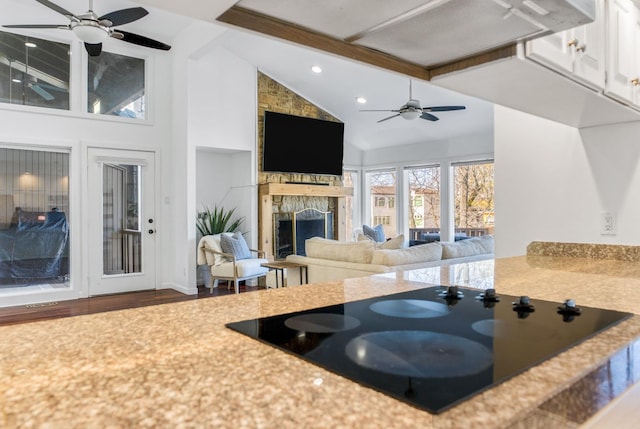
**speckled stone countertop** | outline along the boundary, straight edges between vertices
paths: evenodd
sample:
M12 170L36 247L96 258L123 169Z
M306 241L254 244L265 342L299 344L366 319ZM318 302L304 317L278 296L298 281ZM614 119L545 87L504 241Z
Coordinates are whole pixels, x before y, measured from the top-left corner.
M635 346L640 332L640 316L635 316L541 364L441 414L432 415L226 328L224 323L284 313L425 287L434 284L453 284L481 288L494 287L501 293L561 302L570 297L582 305L640 313L640 263L547 256L530 256L477 262L312 285L284 288L47 321L0 327L0 427L13 428L165 428L343 428L481 428L578 427L580 423L638 379L638 374L629 375L628 362L614 360ZM603 376L618 389L592 399ZM608 372L599 370L609 364Z

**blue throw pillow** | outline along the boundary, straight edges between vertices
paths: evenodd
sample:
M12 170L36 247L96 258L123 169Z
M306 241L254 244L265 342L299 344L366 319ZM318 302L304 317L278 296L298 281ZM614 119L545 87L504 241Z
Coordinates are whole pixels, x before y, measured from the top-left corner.
M236 232L232 237L223 233L220 237L220 243L222 251L225 253L233 254L236 260L246 259L250 259L252 257L251 252L244 238L240 232Z
M363 225L363 233L370 238L376 242L382 242L386 241L385 232L384 234L383 226L380 224L372 228L367 225Z

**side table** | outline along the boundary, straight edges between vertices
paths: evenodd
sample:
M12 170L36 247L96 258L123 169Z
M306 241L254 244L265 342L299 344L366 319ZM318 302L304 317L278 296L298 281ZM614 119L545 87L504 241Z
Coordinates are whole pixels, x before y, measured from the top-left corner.
M285 286L284 270L290 268L299 268L300 274L300 284L306 284L308 281L307 265L293 262L283 261L273 261L271 262L262 263L261 266L268 268L276 271L276 288L281 287L280 285ZM304 283L303 282L303 270L304 272Z

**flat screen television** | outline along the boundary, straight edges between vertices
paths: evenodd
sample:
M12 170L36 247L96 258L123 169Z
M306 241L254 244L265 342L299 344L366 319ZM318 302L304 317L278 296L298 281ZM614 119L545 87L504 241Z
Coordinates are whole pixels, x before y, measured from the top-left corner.
M344 123L335 122L266 111L264 121L263 172L301 173L323 175L343 175L343 145Z

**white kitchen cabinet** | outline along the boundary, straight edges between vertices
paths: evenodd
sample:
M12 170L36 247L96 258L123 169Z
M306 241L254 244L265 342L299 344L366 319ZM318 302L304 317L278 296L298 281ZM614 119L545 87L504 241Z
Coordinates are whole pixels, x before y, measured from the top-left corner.
M607 80L605 90L605 94L635 108L640 108L640 12L631 0L608 0L607 7L608 34L607 43Z
M531 59L596 90L603 90L605 86L605 33L606 25L604 0L596 0L596 16L594 22L529 41L526 45L526 56Z

